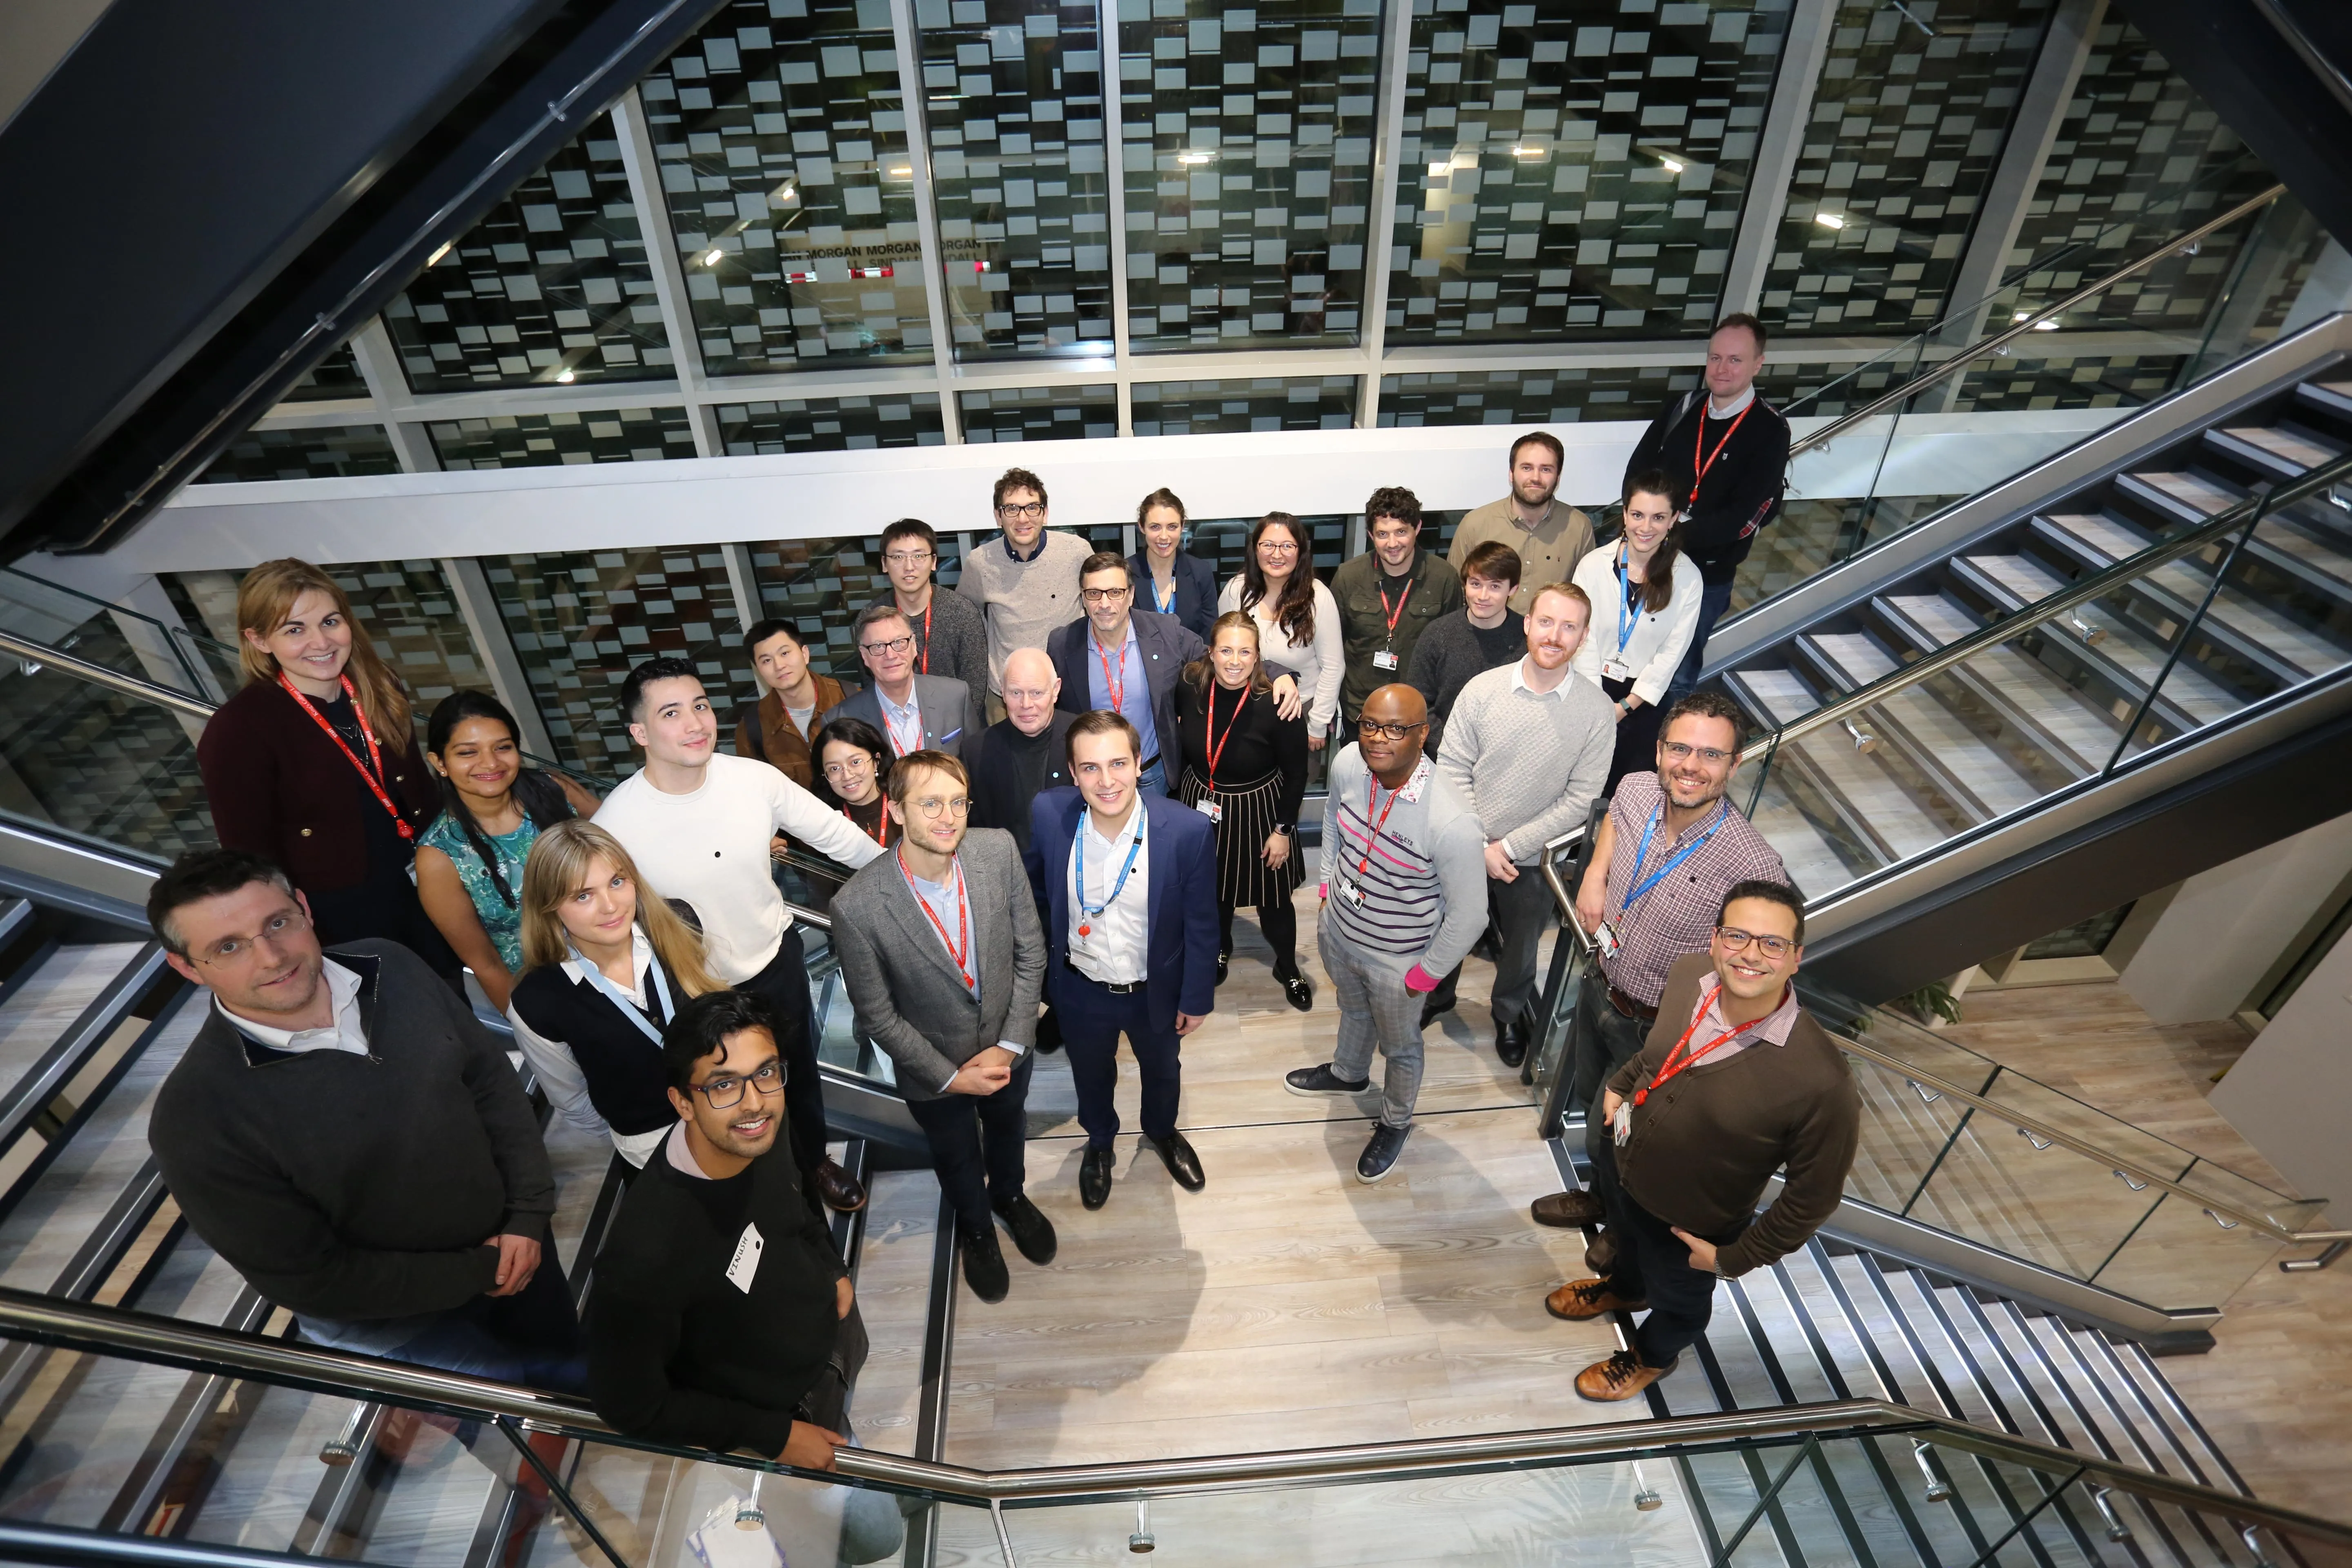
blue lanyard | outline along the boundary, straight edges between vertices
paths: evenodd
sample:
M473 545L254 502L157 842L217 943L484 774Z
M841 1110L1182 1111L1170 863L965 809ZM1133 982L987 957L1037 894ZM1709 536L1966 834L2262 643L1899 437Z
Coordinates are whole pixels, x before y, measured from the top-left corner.
M1631 586L1624 564L1624 551L1622 545L1612 561L1612 566L1619 586L1617 653L1622 658L1633 631L1639 622L1639 615L1628 616L1632 596Z
M1715 822L1696 839L1685 845L1654 871L1636 883L1622 902L1619 910L1621 919L1650 890L1704 847L1722 825L1728 804L1719 802L1719 810ZM1646 827L1639 847L1633 870L1637 872L1645 860L1655 831L1662 822L1665 807L1664 801Z
M1173 614L1177 587L1172 578L1163 597L1155 580L1152 584L1155 606L1161 614Z
M663 1045L663 1033L649 1021L646 1015L600 968L574 947L573 951L584 969L587 979L599 991L658 1048ZM666 1022L674 1017L675 1013L659 958L656 953L647 968L647 988L658 1001L660 1015Z
M1101 905L1088 907L1085 900L1084 844L1089 829L1088 825L1082 817L1076 838L1075 890L1082 919L1087 921L1102 914L1120 895L1139 853L1143 836L1144 807L1139 797L1132 825L1133 841L1116 882ZM1090 934L1082 924L1080 935Z

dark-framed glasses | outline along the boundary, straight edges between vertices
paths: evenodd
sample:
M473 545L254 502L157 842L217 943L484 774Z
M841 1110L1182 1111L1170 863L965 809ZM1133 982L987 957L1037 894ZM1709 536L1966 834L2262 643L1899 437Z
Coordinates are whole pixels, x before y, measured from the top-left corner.
M1766 959L1776 962L1786 959L1794 949L1795 944L1789 939L1776 934L1750 932L1738 928L1718 925L1716 935L1727 952L1737 952L1751 945Z
M1046 515L1047 508L1044 502L1020 504L1007 503L997 506L999 516L1009 519L1028 520L1041 520Z
M692 1086L713 1110L730 1109L743 1100L747 1085L756 1088L763 1097L782 1093L785 1076L783 1066L780 1059L772 1059L748 1076L727 1075L714 1078L705 1083Z
M910 636L904 636L884 641L864 643L859 645L861 653L870 655L897 654L906 652L912 648L915 639Z
M1095 605L1117 603L1128 597L1132 589L1128 585L1109 588L1095 588L1082 589L1081 598L1087 605Z
M1378 738L1390 741L1402 741L1416 731L1427 729L1427 721L1407 724L1381 723L1367 720L1360 720L1358 727L1360 735L1370 738Z

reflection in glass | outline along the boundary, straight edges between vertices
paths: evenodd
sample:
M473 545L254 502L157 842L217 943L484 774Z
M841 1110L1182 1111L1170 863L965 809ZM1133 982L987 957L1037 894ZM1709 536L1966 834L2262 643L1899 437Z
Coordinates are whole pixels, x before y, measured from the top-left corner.
M1044 352L1108 353L1111 346L1111 256L1097 6L1091 0L1041 7L1013 0L919 0L917 7L933 190L956 354L966 360Z
M688 413L680 405L579 413L499 416L430 423L428 430L441 466L449 471L534 466L658 460L696 456Z
M295 402L367 397L371 395L348 342L339 345L309 371L285 395L285 401Z
M479 386L668 378L674 363L616 138L609 118L600 118L512 192L470 231L439 253L382 315L412 389L419 393L461 391Z
M190 730L170 710L10 658L0 661L0 767L5 767L5 788L0 790L0 814L47 823L163 858L215 844L211 818L198 777ZM117 668L135 668L136 658L110 618L99 617L84 626L70 650L79 657Z
M926 392L908 395L771 400L720 405L716 409L722 448L730 455L929 446L944 443L938 393Z
M1699 384L1696 369L1673 366L1627 366L1527 371L1421 373L1382 376L1378 417L1380 427L1481 424L1570 423L1584 420L1651 420L1667 400Z
M397 473L400 466L386 432L380 424L313 428L248 429L196 477L195 483L293 479Z
M1958 375L1959 386L1951 412L2137 407L2164 395L2173 385L2187 357L2179 354L2092 355L2033 359L1996 356Z
M1139 352L1266 344L1353 344L1360 330L1381 24L1379 0L1272 0L1251 8L1229 8L1201 0L1129 1L1119 8L1120 91L1130 344Z
M893 590L880 564L878 537L859 539L803 539L751 544L751 550L761 616L784 619L794 626L809 650L811 668L860 687L870 681L853 642L850 625L859 612ZM959 554L951 532L941 539L941 555L951 561ZM944 531L941 521L927 519Z
M928 360L932 347L896 49L887 0L733 0L639 85L705 367L718 376L783 369L831 359Z
M1117 388L1111 383L1087 385L1008 388L960 393L959 412L966 442L1008 442L1115 437L1118 432Z
M1417 9L1412 26L1387 341L1522 341L1559 336L1682 335L1712 321L1790 12L1596 0L1542 5L1471 0L1464 7Z
M1357 382L1351 375L1140 384L1132 388L1133 432L1138 436L1239 431L1335 429L1351 426Z

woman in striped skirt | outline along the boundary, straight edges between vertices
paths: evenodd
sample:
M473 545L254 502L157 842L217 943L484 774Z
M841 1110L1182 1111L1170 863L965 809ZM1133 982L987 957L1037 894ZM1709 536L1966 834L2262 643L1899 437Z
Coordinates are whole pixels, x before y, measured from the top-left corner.
M1226 977L1235 907L1255 905L1263 932L1275 953L1274 971L1291 1005L1303 1012L1312 1006L1313 990L1297 964L1297 917L1290 900L1305 877L1304 857L1297 844L1296 825L1305 784L1308 749L1304 717L1282 718L1260 664L1258 625L1249 614L1234 610L1215 621L1208 656L1186 667L1175 702L1184 765L1179 798L1215 822L1221 932L1218 979Z

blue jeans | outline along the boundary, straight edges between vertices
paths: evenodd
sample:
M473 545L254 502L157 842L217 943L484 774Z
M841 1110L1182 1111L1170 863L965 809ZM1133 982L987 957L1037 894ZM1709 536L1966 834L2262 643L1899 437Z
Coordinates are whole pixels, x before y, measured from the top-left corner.
M1698 616L1689 647L1664 696L1667 709L1696 688L1709 636L1727 607L1733 585L1730 581L1720 583L1708 582L1703 587Z
M1168 792L1161 757L1155 756L1139 777L1139 787L1143 793L1156 796L1166 797Z
M587 1394L585 1357L564 1273L552 1243L543 1246L541 1263L524 1289L508 1298L478 1296L441 1314L421 1333L386 1354L385 1359L583 1397Z

